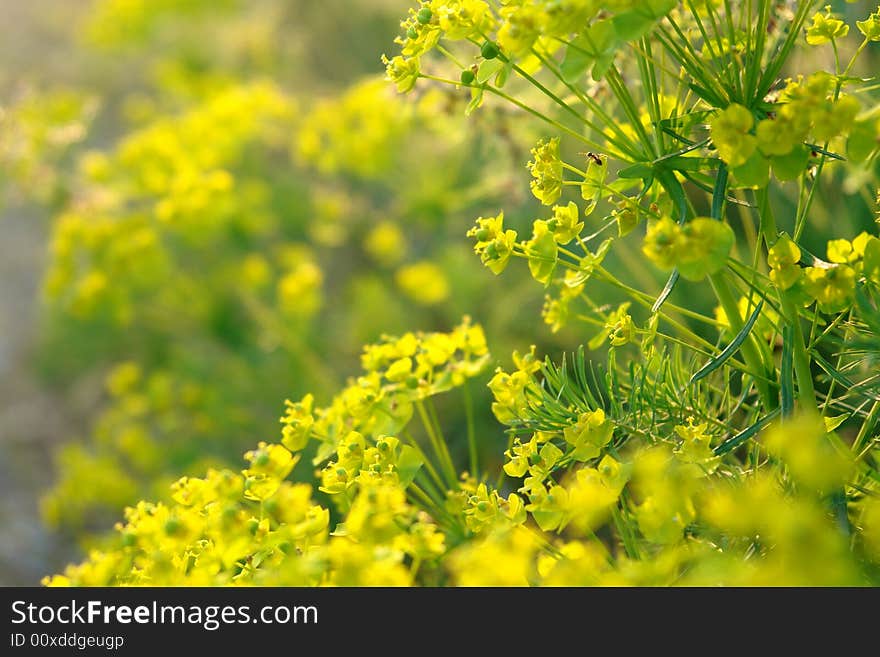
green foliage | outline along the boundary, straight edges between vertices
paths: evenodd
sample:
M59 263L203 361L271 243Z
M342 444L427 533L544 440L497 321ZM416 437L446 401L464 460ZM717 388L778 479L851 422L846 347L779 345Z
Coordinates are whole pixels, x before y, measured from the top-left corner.
M251 303L276 345L288 331L305 336L322 297L319 259L272 212L273 189L249 197L239 179L273 179L273 166L253 164L278 132L299 130L295 156L324 175L339 173L409 201L417 176L440 177L444 167L421 152L412 160L394 149L400 136L462 135L467 129L445 114L436 94L446 88L478 138L496 116L509 116L515 142L534 144L527 167L535 208L529 235L511 211L480 217L468 233L481 262L511 287L485 314L524 317L515 261L522 258L546 297L542 319L575 353L554 358L514 352L512 369L497 368L489 383L491 409L509 441L502 460L485 458L493 430L479 425L468 385L490 363L483 329L467 320L452 331L385 336L363 351L363 372L322 407L311 394L287 405L280 444L259 443L240 473L218 469L178 480L170 500L130 507L116 537L48 583L101 584L594 585L877 585L880 571L878 418L880 242L874 220L880 138L876 79L859 75L873 53L875 13L857 24L808 2L634 2L421 0L401 23L400 53L384 59L390 83L414 98L389 100L370 84L297 123L286 101L267 91L228 103L230 113L262 97L266 121L252 107L186 174L163 175L164 145L126 162L124 146L116 155L121 166L97 167L100 179L126 181L112 224L125 223L128 237L143 227L142 200L171 227L125 251L106 227L82 242L94 253L85 261L120 267L102 281L87 273L72 288L89 300L79 312L106 311L108 298L127 300L111 319L143 330L157 285L143 284L131 262L152 262L146 274L178 279L199 250L163 251L167 242L205 244L206 226L229 226L263 289L282 290ZM400 265L393 246L410 240L419 205L401 202L400 214L370 237L368 251L415 302L434 307L452 294L442 279L453 274L420 257ZM490 158L471 172L472 194L487 199L503 164ZM439 190L437 234L465 193L450 183ZM203 197L225 203L180 222ZM464 423L458 423L447 393L460 389ZM177 314L198 313L197 296L186 294ZM184 163L198 148L180 146L167 161ZM807 46L826 70L803 70ZM253 328L236 326L242 346L253 343ZM158 142L185 142L190 130ZM314 476L295 467L311 460ZM234 262L225 246L218 264ZM227 291L234 274L212 289Z

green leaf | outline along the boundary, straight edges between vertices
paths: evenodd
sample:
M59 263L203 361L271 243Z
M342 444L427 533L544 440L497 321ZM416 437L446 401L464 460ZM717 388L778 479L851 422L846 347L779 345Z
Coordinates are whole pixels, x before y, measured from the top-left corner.
M513 60L508 59L505 64L503 68L497 73L495 80L495 86L499 88L503 88L510 77L514 65Z
M719 456L729 453L745 442L764 428L779 415L781 409L775 409L768 414L737 434L726 440L714 448L714 453Z
M880 335L880 310L874 306L866 293L864 284L858 284L856 290L856 301L860 311L861 318L873 333Z
M781 394L781 411L783 417L789 417L793 413L794 405L793 351L794 331L790 324L786 324L783 328L782 333L783 346L781 359L780 372Z
M665 159L664 163L668 168L680 171L703 171L707 169L712 169L717 167L719 162L718 158L695 157L675 156Z
M654 18L652 17L634 12L628 12L616 16L612 19L617 33L621 40L626 41L636 40L650 30L654 22Z
M598 200L602 194L607 173L607 158L601 160L601 165L591 158L586 170L584 180L581 186L581 196L588 203L584 208L584 215L585 217L592 213Z
M602 79L611 67L614 61L616 49L610 49L597 58L592 70L592 76L593 80L598 81Z
M549 285L558 260L558 246L553 233L543 228L539 230L536 225L535 237L526 244L526 254L528 258L528 265L531 273L534 278L545 285Z
M630 179L644 179L652 175L653 175L653 166L649 163L637 163L622 169L617 174L619 178Z
M657 20L665 15L678 4L673 0L645 0L635 4L635 9L617 14L613 19L616 32L621 41L631 41L639 39L650 31Z
M477 83L482 84L488 81L505 67L505 62L499 58L495 58L497 59L485 60L480 64L475 77Z
M652 313L656 313L662 306L672 291L680 275L678 269L673 269L667 282L657 299L652 306L651 311Z
M580 79L595 61L595 58L583 50L578 44L577 39L566 47L564 57L560 67L560 71L564 80L570 84L578 83Z
M471 86L471 100L468 104L465 110L465 115L470 116L474 111L480 107L483 101L484 93L484 88L481 86Z
M407 487L414 479L419 470L422 466L423 462L417 450L409 445L402 445L397 463L398 469L398 476L403 487Z
M560 69L564 80L569 83L577 83L586 71L600 60L604 61L609 54L613 57L616 44L614 26L610 20L606 19L595 22L571 42L567 48Z
M834 431L845 421L850 417L850 414L844 412L844 414L832 417L827 417L823 418L827 434Z
M875 401L880 401L880 393L876 393L871 388L855 382L845 375L832 365L820 355L814 352L812 355L813 360L834 380L846 389L851 393L858 392Z
M744 325L732 341L719 355L712 359L696 372L690 379L689 384L692 384L704 378L717 369L733 356L746 339L751 331L760 314L764 301L765 300L761 299Z

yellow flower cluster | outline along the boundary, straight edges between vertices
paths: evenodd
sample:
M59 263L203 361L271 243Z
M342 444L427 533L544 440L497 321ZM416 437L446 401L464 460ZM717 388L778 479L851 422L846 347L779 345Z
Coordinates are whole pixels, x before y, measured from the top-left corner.
M458 384L480 371L488 356L481 329L466 321L450 333L407 334L366 347L363 357L365 371L324 408L316 408L311 394L286 406L281 444L262 443L244 455L248 466L240 472L210 469L205 477L183 477L174 484L169 503L141 502L127 510L114 544L91 553L88 560L46 580L48 585L191 585L202 584L371 585L455 584L459 585L860 584L866 563L879 563L877 507L872 496L851 505L844 520L827 515L822 500L854 482L859 468L840 441L816 418L804 415L767 430L757 448L779 464L743 477L737 460L716 455L717 433L691 417L664 441L651 446L626 434L601 408L576 414L558 431L537 431L527 443L516 438L508 451L505 473L523 482L517 493L508 493L466 474L437 500L420 485L430 464L407 430L410 413L401 409ZM526 388L537 384L534 351L516 358L517 369L510 375L499 372L491 383L497 408L518 409ZM316 441L320 490L332 498L336 512L314 501L311 485L288 480L310 443ZM133 386L139 372L127 366L115 372L109 386L119 394Z
M399 101L381 80L371 79L354 86L339 98L326 99L318 102L302 117L295 139L294 154L301 161L324 173L346 172L369 178L382 175L394 161L396 146L402 133L407 130L414 118L413 108Z
M450 333L411 333L367 347L364 354L365 375L353 381L325 408L314 408L311 395L296 403L288 402L281 444L262 443L244 455L248 465L240 474L227 470L210 470L204 478L184 477L173 485L171 503L140 503L128 509L114 550L94 551L88 561L46 581L51 585L146 584L214 584L263 583L347 585L403 585L412 583L416 570L405 567L405 560L429 564L445 551L445 537L434 520L408 500L407 490L423 462L418 445L405 445L391 434L404 429L410 418L412 403L460 385L483 369L489 355L482 330L467 319ZM321 490L333 497L345 518L331 529L329 511L312 501L310 485L286 481L311 437L319 443L315 464L328 460L321 474ZM134 385L139 373L130 367L117 371L109 385L119 394Z
M865 161L877 147L877 140L880 135L880 121L869 112L863 112L863 107L855 96L840 93L840 88L830 74L819 72L808 77L789 81L779 94L777 103L766 117L759 119L744 106L734 103L719 113L712 122L712 139L720 156L732 169L742 186L760 187L766 184L771 171L776 178L783 181L797 179L806 169L813 154L808 144L828 144L849 137L844 147L855 162Z
M80 201L62 214L55 223L52 239L52 258L46 281L46 292L54 302L78 315L87 317L101 311L120 323L130 323L136 313L149 313L143 299L148 295L162 305L176 304L190 314L197 313L196 297L185 291L182 299L172 297L183 290L193 273L186 271L196 263L183 253L247 235L255 238L272 231L274 219L269 211L264 186L256 180L236 179L229 169L240 164L244 150L258 144L271 149L288 127L293 114L294 102L268 83L255 83L225 90L178 118L162 118L127 137L112 154L90 153L82 161L83 176L90 181ZM177 284L166 285L173 275ZM194 275L204 277L204 269Z
M863 232L851 241L844 239L830 240L827 245L827 261L812 259L815 264L803 266L801 249L788 235L783 235L769 251L770 278L777 286L805 304L816 302L820 310L827 313L839 313L850 307L855 299L856 286L860 279L880 286L880 238Z

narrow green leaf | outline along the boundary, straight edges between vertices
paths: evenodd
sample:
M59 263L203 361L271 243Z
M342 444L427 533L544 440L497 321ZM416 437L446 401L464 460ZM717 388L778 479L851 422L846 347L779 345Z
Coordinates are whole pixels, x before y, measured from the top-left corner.
M617 175L621 178L632 179L644 179L652 175L653 170L650 163L637 163L619 170Z
M703 147L709 144L710 140L711 139L707 138L697 142L691 142L686 146L676 151L669 153L658 158L653 161L653 165L669 160L673 159L686 154ZM673 131L671 135L676 136ZM672 168L678 168L673 165Z
M707 363L690 378L689 385L704 378L724 364L729 358L733 356L746 339L758 318L765 300L761 299L748 319L742 328L731 343L717 356Z
M866 323L873 333L880 334L880 310L873 305L866 292L863 283L856 286L856 302L860 311L861 319Z
M787 324L783 327L782 334L783 344L780 371L781 397L781 409L783 417L789 417L793 413L794 405L793 351L794 331L791 325Z
M817 353L811 353L813 359L830 377L851 393L858 392L875 401L880 401L880 394L873 391L870 387L856 383L843 374Z
M673 269L667 282L651 309L652 313L656 313L663 305L671 293L679 277L679 273L678 269Z
M719 456L729 453L745 442L764 428L774 419L779 415L781 409L775 409L768 414L737 434L726 440L714 448L714 453Z

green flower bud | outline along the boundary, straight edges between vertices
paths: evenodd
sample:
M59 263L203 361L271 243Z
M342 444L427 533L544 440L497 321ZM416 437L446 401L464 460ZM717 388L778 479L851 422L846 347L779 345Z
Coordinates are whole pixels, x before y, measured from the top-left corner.
M475 236L478 241L483 242L488 241L491 236L491 232L486 228L481 228L476 231Z
M425 25L431 22L433 15L431 9L426 7L422 7L417 14L417 19L420 24Z
M500 53L499 47L494 42L488 41L482 45L481 52L482 57L488 60L494 59L498 57Z
M475 75L470 69L466 69L461 72L460 78L463 85L471 85L475 79Z

